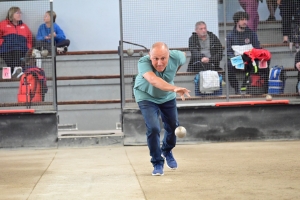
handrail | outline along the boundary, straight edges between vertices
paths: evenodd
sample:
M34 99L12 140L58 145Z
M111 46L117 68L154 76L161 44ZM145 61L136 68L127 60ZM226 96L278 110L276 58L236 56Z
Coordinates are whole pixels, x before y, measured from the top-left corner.
M120 76L119 74L115 74L113 75L107 75L89 76L67 76L57 77L56 81L57 80L59 81L66 80L76 80L93 79L115 79L120 78ZM0 79L0 82L17 82L20 80L17 78L14 78L10 79ZM197 73L191 72L178 72L177 75L178 76L194 75ZM130 78L135 76L137 74L129 74L124 76L126 77L124 78ZM47 80L52 80L52 77L47 77Z
M118 50L102 50L100 51L71 51L67 52L64 54L57 54L57 56L70 55L86 55L103 54L118 54ZM288 44L280 43L275 43L273 44L261 44L262 49L263 48L274 47L282 47L289 46ZM187 47L179 48L170 48L170 50L174 50L189 51L189 48ZM138 52L145 50L143 49L134 49L135 54L136 53L140 53ZM224 47L223 48L224 50Z
M120 75L118 74L115 74L111 75L107 75L89 76L90 75L84 76L65 76L57 77L56 80L59 81L69 80L73 80L98 79L116 79L120 78ZM197 72L177 72L176 76L192 76L197 74ZM17 82L20 80L17 78L14 78L10 79L0 79L0 82ZM285 71L298 71L297 69L293 68L284 68ZM130 78L136 76L136 74L129 74L125 75L125 78ZM216 71L219 73L225 73L225 71ZM47 77L47 80L52 80L52 77Z

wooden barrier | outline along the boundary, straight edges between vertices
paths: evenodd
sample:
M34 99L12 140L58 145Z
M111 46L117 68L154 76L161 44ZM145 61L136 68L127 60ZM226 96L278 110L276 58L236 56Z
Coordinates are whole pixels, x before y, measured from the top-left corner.
M0 114L13 114L28 113L33 113L36 111L33 109L20 109L16 110L0 110Z
M266 101L247 101L231 102L219 102L215 103L215 106L219 107L224 106L250 106L259 105L282 104L289 104L289 100L274 100L268 101L264 100Z

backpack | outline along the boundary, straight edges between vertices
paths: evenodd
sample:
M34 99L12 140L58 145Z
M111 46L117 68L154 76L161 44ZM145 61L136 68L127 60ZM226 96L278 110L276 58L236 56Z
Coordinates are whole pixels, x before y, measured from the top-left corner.
M259 73L254 74L250 73L249 78L249 84L246 84L246 93L249 94L254 95L258 95L267 93L267 78L263 78L265 77L261 74Z
M18 97L18 102L24 102L28 103L35 102L40 102L44 101L44 97L48 90L46 82L46 78L43 69L35 67L28 67L22 75L20 79Z
M264 79L262 78L260 74L250 74L250 86L255 87L263 87L265 83L264 84Z
M212 93L217 90L220 90L220 81L219 74L215 71L208 70L199 72L200 74L200 92L203 93Z
M270 70L269 76L268 91L269 94L282 94L284 91L286 77L286 73L284 70L283 66L273 66Z

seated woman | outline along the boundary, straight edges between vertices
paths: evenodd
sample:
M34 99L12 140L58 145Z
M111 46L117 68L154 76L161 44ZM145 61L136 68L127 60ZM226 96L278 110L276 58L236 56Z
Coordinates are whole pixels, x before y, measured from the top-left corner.
M51 51L51 20L50 15L51 17L51 11L47 11L44 16L44 24L40 25L36 38L36 48L40 50L45 49L47 49L50 53ZM56 14L53 10L53 27L54 31L53 35L56 49L59 54L67 52L68 48L70 44L70 40L66 39L66 37L62 29L55 23L56 18Z
M19 7L11 7L8 11L6 19L0 22L0 55L8 67L12 67L10 68L13 75L17 69L22 69L23 64L21 58L25 57L26 52L32 47L32 35L30 30L27 25L23 23L21 19L22 13Z

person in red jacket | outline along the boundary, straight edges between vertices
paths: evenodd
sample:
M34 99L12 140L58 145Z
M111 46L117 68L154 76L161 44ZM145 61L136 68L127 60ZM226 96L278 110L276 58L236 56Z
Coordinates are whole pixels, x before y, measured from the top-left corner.
M8 11L6 19L0 22L0 56L5 62L8 67L11 67L11 71L14 72L14 68L22 66L21 58L25 57L26 52L32 47L32 35L30 30L26 24L22 22L21 18L22 14L20 7L11 7Z

